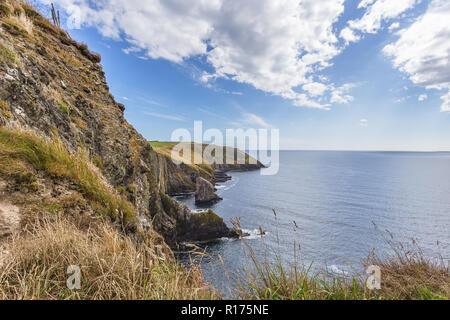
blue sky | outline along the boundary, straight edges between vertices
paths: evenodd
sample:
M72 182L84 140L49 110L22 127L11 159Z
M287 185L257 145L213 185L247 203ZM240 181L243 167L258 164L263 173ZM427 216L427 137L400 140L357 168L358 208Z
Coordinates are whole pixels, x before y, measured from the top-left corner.
M226 0L197 1L159 0L138 1L134 6L130 1L111 1L62 0L53 2L63 11L64 23L74 38L87 43L91 50L101 53L103 65L111 91L118 101L126 105L126 117L148 140L168 140L176 128L192 128L195 120L202 120L205 128L279 128L282 149L405 150L429 151L450 150L450 81L450 6L448 1L388 0L346 1L342 0L304 1L272 0L247 1L242 9L242 1Z

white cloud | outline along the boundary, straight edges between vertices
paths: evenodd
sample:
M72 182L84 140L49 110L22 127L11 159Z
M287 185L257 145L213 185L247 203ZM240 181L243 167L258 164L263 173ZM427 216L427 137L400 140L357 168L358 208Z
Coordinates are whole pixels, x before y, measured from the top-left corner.
M328 86L324 84L316 82L313 82L303 85L302 89L305 91L307 91L312 97L321 96L328 90Z
M450 2L446 0L433 0L429 6L425 14L415 21L412 25L405 29L399 31L399 39L394 43L388 45L382 50L386 55L392 58L394 67L408 75L410 80L415 84L430 89L436 89L445 91L442 97L443 103L441 106L441 111L450 111L450 23Z
M146 115L163 119L177 121L186 121L184 118L177 116L168 115L159 113L151 112L144 112Z
M366 119L361 119L359 124L360 124L361 127L368 127L369 123L370 122Z
M427 94L423 94L418 97L418 101L425 101L428 97L428 95Z
M344 84L344 85L333 89L330 100L331 103L343 104L347 104L353 101L354 97L348 94L350 90L358 86L358 84L354 83L347 83L349 84Z
M366 33L376 33L382 26L382 21L388 21L399 17L403 13L409 9L413 8L413 7L422 0L362 0L357 8L367 8L363 16L359 19L348 21L348 26L341 31L340 37L345 40L347 44L350 42L356 42L360 40L361 36L355 33L357 32ZM398 21L390 25L389 30L391 31L399 27Z
M359 3L358 8L364 8L372 4L375 0L363 0Z
M393 23L389 26L388 30L392 32L394 30L398 29L400 27L400 23L399 22L395 22Z
M355 34L355 33L351 28L347 27L341 31L340 36L342 38L346 41L346 45L347 44L351 42L355 42L359 41L361 37L360 36Z
M404 12L409 9L413 7L420 0L377 0L369 7L364 15L361 19L349 21L349 25L352 29L361 31L367 33L376 33L381 27L381 22L390 20L397 17Z
M153 59L164 59L177 63L182 63L187 59L200 55L205 57L214 70L211 74L203 74L202 81L208 82L223 78L251 85L257 89L292 100L295 105L308 105L320 108L327 108L327 104L311 100L296 89L310 82L310 78L318 71L331 65L331 60L340 53L338 40L333 31L333 25L344 11L344 0L307 0L297 1L275 0L199 0L195 1L165 0L104 0L100 1L80 0L52 0L67 12L70 27L90 26L95 27L106 37L126 40L129 45L125 51L129 53L138 51ZM47 4L51 0L39 0Z
M262 118L254 114L250 113L246 113L245 112L243 121L248 124L266 128L270 128L273 127L269 124Z
M241 119L237 121L231 122L229 124L235 127L246 128L252 127L253 128L273 128L273 126L266 122L263 118L252 113L244 112L242 113L242 117Z

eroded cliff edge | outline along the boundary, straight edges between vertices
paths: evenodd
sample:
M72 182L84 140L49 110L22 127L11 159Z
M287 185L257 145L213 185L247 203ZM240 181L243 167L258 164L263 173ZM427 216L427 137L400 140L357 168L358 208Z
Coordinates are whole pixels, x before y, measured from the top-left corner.
M135 207L136 219L127 226L131 233L137 227L152 228L161 234L169 245L185 240L205 240L213 235L217 237L233 235L222 220L213 213L200 223L195 222L200 218L165 195L171 193L189 191L195 186L195 178L203 173L185 165L177 166L166 157L154 151L151 145L124 118L124 105L117 103L111 94L100 61L100 56L89 51L86 45L75 41L63 30L54 26L31 7L15 1L9 1L6 5L9 9L0 11L0 126L9 130L28 129L35 131L45 140L59 139L67 150L72 154L84 149L91 162L95 164L115 193L128 200ZM0 174L2 185L11 187L11 176ZM43 179L49 179L40 172L30 172ZM11 190L4 188L2 197L7 197ZM191 234L207 234L206 238L202 239ZM32 189L26 191L37 194L41 191ZM197 232L192 232L192 228L198 228ZM211 219L214 225L207 225Z

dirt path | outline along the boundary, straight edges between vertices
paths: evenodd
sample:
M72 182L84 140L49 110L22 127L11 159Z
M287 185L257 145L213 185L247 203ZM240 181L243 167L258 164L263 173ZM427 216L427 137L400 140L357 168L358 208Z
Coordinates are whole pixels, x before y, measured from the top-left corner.
M20 222L20 213L19 208L10 204L6 202L0 201L0 239L5 236L12 234L18 227Z

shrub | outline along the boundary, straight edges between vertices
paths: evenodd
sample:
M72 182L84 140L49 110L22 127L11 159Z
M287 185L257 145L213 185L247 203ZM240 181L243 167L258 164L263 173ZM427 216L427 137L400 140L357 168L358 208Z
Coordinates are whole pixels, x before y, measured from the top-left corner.
M10 15L11 15L11 10L9 6L3 3L1 4L0 5L0 17L6 17Z

